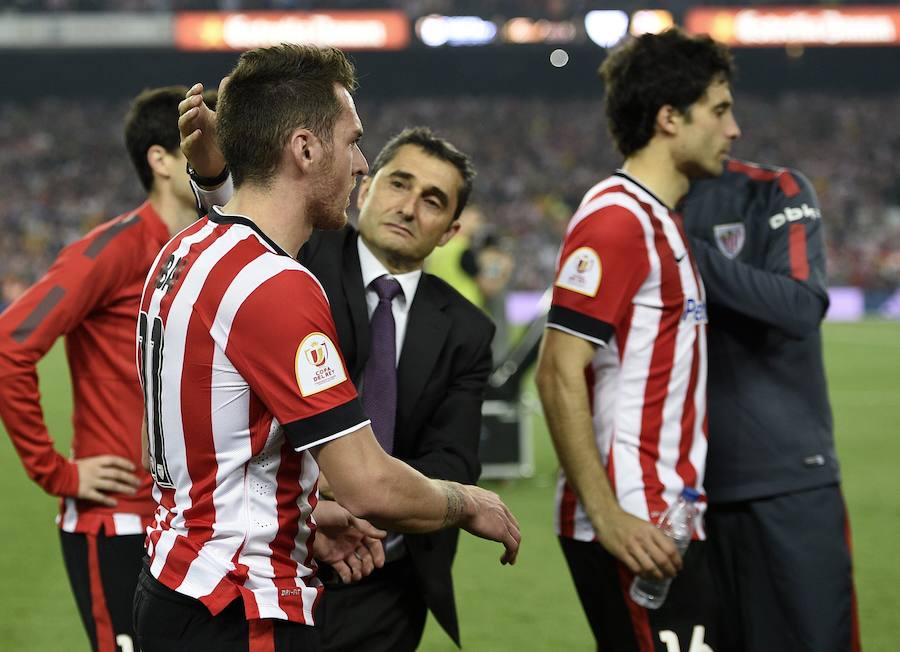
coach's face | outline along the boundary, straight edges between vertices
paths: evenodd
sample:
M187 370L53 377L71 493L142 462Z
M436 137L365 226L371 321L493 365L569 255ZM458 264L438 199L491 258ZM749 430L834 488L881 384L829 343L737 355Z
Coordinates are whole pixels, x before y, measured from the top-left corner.
M733 100L728 80L721 78L713 81L701 99L694 103L682 117L674 152L677 166L690 179L721 175L732 143L741 133L733 113Z
M431 155L417 145L409 144L400 147L393 158L372 177L367 177L362 181L358 198L360 234L369 248L394 274L422 268L425 259L435 247L445 244L459 230L459 221L453 219L463 181L460 171L451 163Z
M331 230L343 227L347 221L347 210L357 177L368 173L368 164L359 147L359 143L363 130L351 95L343 86L335 84L335 90L342 109L333 129L331 143L325 145L324 149L326 154L319 172L314 194L310 199L310 214L313 216L313 228Z

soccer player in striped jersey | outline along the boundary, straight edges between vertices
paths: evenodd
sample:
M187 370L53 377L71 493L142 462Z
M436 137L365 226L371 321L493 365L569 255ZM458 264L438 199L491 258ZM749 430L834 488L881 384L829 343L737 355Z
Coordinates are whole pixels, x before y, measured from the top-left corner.
M340 350L327 299L317 279L287 252L298 252L313 230L342 228L355 178L369 171L358 144L363 132L350 92L355 86L354 68L338 49L284 45L244 52L220 98L216 132L236 189L230 201L172 239L159 254L147 279L141 305L138 354L145 395L147 450L158 508L148 544L149 564L142 570L135 598L135 626L144 652L183 650L317 650L315 608L323 589L310 553L316 537L317 478L321 467L339 504L394 531L414 533L455 526L504 544L502 563L514 563L520 539L518 524L497 495L474 486L429 479L383 450L360 406Z
M143 397L134 372L135 318L145 277L160 248L175 233L196 220L194 202L179 145L178 106L186 88L175 86L144 91L133 102L125 122L125 144L148 198L142 205L105 223L64 249L46 275L0 315L0 416L29 476L45 491L62 499L59 527L65 566L92 649L107 652L132 649L133 628L130 608L143 554L144 529L152 522L155 504L150 494L151 477L141 468L140 437ZM72 456L68 459L56 451L42 415L36 365L60 337L64 335L74 397Z
M670 650L676 640L682 650L715 648L716 606L706 559L702 523L683 560L673 543L653 524L686 486L702 491L706 449L706 317L704 288L692 259L681 221L672 210L695 178L720 175L730 143L741 134L732 112L730 52L708 37L689 37L674 29L658 35L643 35L610 54L600 69L606 92L606 112L613 139L626 160L621 169L589 190L569 224L561 251L552 302L538 364L537 385L562 469L558 492L557 528L562 548L599 648L620 652ZM628 589L635 574L656 578L676 576L664 606L650 611L629 600Z
M723 176L694 183L681 208L697 265L708 293L710 321L709 348L709 446L706 487L709 495L708 524L713 567L723 586L723 649L739 651L797 650L842 651L860 649L846 507L842 494L823 359L820 326L828 306L822 215L813 185L798 171L731 159Z

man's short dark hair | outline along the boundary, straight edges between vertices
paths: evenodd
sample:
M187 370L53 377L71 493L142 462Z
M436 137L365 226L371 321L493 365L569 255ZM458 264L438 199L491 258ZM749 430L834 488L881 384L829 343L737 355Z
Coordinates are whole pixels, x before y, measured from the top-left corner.
M170 152L179 148L180 138L178 124L178 104L183 100L188 89L183 86L170 86L161 88L145 89L132 102L125 120L125 141L127 150L144 188L149 192L153 183L153 174L147 159L147 150L154 145L158 145Z
M414 145L420 147L428 154L439 159L450 163L456 167L462 177L462 183L458 192L456 209L453 219L457 219L465 207L471 192L476 171L469 157L456 148L452 143L435 135L428 127L419 126L405 129L390 139L380 151L370 169L369 175L374 177L377 172L394 158L400 148L406 145Z
M282 43L278 46L250 50L242 54L220 99L217 121L217 132L220 146L231 171L235 188L248 181L265 185L269 182L278 165L285 144L292 131L300 127L307 128L321 140L326 148L330 147L334 126L342 109L334 85L339 84L349 91L356 90L356 79L353 65L339 49Z
M600 66L599 73L605 85L605 106L609 130L618 149L626 158L646 145L654 135L657 113L662 106L670 105L683 114L687 114L689 107L703 97L710 84L719 77L729 82L735 74L731 54L727 47L706 35L690 36L674 27L659 34L647 34L632 40L613 51Z

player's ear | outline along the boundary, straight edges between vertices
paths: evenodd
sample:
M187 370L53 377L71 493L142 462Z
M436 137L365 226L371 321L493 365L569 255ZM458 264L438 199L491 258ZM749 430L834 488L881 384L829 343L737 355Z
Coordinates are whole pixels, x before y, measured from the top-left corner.
M683 114L671 105L666 104L660 107L656 115L655 128L657 132L671 136L677 133L679 124L683 119Z
M358 209L362 208L368 194L368 192L372 182L372 177L366 174L362 179L359 185L359 189L357 195L356 204Z
M294 165L305 174L309 172L312 165L318 162L322 159L322 149L320 141L308 129L302 128L298 128L293 131L288 141L287 147Z
M447 229L438 242L438 246L443 246L453 238L459 231L461 227L460 220L458 219L453 219Z
M147 161L150 168L155 176L159 176L163 178L170 178L171 174L168 168L168 164L166 160L166 156L167 152L165 148L159 145L153 145L148 148L146 155Z

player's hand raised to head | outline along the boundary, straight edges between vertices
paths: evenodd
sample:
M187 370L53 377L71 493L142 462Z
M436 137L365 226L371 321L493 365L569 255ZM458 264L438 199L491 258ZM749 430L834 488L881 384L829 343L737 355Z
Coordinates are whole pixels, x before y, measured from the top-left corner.
M517 520L496 493L471 485L455 485L460 488L464 503L458 507L464 512L459 521L460 527L477 536L504 544L505 551L500 560L501 564L514 564L516 559L521 540L520 528ZM454 508L448 495L448 514Z
M178 123L181 139L180 143L182 151L193 169L202 177L217 177L225 167L225 161L216 141L216 114L203 102L203 85L199 83L191 87L185 97L179 104L179 119ZM220 82L219 93L221 94L227 84L227 77Z
M112 455L103 455L75 460L78 470L79 481L77 497L84 500L89 500L110 507L115 506L117 501L107 494L113 493L133 495L140 485L140 479L133 473L135 466L127 459Z
M674 577L682 567L682 559L673 540L652 524L629 514L620 509L608 517L601 526L596 528L599 541L607 551L627 566L631 572L645 577L659 580L668 577Z

